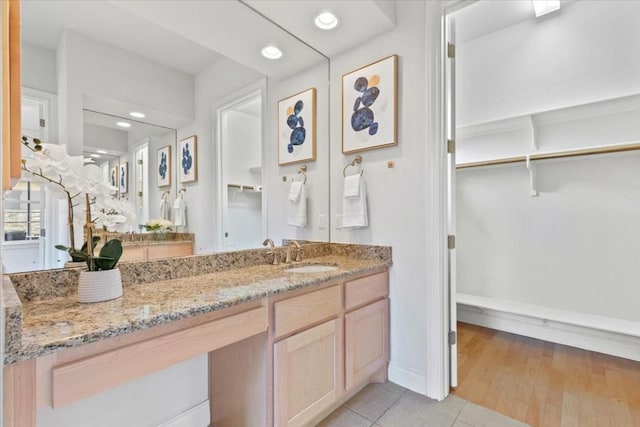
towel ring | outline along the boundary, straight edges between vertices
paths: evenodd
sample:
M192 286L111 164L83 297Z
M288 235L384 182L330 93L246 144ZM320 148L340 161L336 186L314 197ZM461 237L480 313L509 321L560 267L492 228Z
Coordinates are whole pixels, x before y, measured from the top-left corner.
M304 177L303 185L304 184L306 184L307 180L307 176L305 172L307 171L307 165L302 165L298 170L298 174L302 174Z
M352 162L347 164L343 169L343 176L346 177L346 172L349 167L356 167L356 164L360 164L362 161L362 157L358 155L358 156L355 157ZM362 177L364 169L361 169L360 174Z

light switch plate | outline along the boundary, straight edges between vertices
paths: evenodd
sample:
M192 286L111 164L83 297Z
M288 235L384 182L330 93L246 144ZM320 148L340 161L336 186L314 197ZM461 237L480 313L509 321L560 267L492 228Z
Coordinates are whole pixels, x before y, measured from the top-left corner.
M325 229L326 227L326 215L322 214L319 214L318 217L318 228L321 229Z

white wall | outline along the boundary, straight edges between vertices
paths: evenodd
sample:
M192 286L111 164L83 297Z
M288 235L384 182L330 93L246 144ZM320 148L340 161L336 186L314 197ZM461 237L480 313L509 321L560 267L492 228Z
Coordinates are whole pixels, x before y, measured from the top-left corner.
M120 152L128 152L128 137L127 132L115 129L85 123L83 126L83 131L84 147L96 149L105 148L103 149L114 150Z
M227 58L221 58L195 76L195 122L178 130L178 140L183 139L192 135L197 135L198 169L198 182L182 185L178 184L178 188L187 188L185 199L188 211L188 230L196 232L195 252L199 254L214 252L216 239L215 232L217 220L217 212L215 205L218 190L217 173L215 154L215 103L241 89L254 83L263 78L259 73Z
M23 42L22 45L22 65L21 74L23 87L27 87L44 91L51 93L57 93L56 52Z
M194 80L192 76L153 62L134 54L107 44L84 37L66 30L61 39L57 52L57 68L60 127L60 140L66 143L70 154L80 154L82 145L82 95L86 93L126 102L187 119L194 117Z
M266 120L266 132L263 148L265 152L265 188L268 192L268 236L278 244L284 239L292 239L326 241L330 238L328 226L322 229L318 217L323 214L328 221L329 182L327 177L329 172L329 109L335 108L337 98L332 94L327 98L328 64L324 62L316 66L280 81L269 80L267 92L268 96ZM277 109L278 101L311 88L316 87L316 160L287 166L278 166L278 150ZM292 180L300 181L304 177L298 173L298 167L307 164L307 225L303 228L287 225L288 194Z
M637 301L638 254L640 250L640 228L636 226L640 208L640 173L637 166L640 154L631 153L537 162L538 197L529 197L529 176L523 164L462 170L457 174L458 208L458 292L576 312L640 322ZM558 14L539 21L527 21L457 47L458 65L458 112L463 124L525 114L553 108L640 93L640 58L637 47L640 31L635 18L640 15L640 2L575 2ZM533 115L540 151L577 148L640 140L640 96L582 107ZM524 154L531 151L529 130L517 126L506 132L500 131L458 139L459 158L468 161L507 154Z
M356 155L341 155L341 76L364 65L393 54L398 54L398 146L360 153L363 159L362 166L367 185L369 216L369 227L360 230L338 229L332 224L331 241L389 245L393 247L393 266L390 271L391 348L390 379L425 394L427 359L439 352L439 348L427 348L427 325L429 319L425 304L429 288L438 284L428 283L425 273L427 246L425 239L429 228L438 226L427 222L429 214L426 198L427 190L425 160L427 151L426 68L425 4L421 2L397 2L397 29L336 57L331 59L331 208L332 220L342 207L343 166ZM395 161L395 168L387 168L387 161Z

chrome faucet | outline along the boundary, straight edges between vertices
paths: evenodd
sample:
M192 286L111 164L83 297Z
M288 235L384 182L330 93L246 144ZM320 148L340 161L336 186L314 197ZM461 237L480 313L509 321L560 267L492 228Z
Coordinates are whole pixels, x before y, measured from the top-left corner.
M277 251L273 250L269 250L268 252L267 250L267 254L273 254L274 256L272 264L274 265L278 265L278 256ZM267 246L272 249L275 247L274 243L272 239L268 238L264 240L263 245L263 246Z
M302 260L301 255L301 251L300 244L296 241L294 240L290 240L287 246L286 259L285 263L290 263L292 262L291 257L291 245L293 244L296 248L296 256L295 261L300 261Z

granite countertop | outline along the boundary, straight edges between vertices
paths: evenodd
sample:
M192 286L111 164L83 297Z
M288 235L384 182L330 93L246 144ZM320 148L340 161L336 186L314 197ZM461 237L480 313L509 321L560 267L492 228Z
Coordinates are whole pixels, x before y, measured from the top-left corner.
M329 255L309 259L293 265L302 265L311 263L338 265L338 270L318 273L289 273L284 270L292 265L261 265L232 269L170 280L154 281L125 286L123 297L115 300L92 304L79 304L75 294L31 301L22 304L21 330L7 336L8 340L19 340L19 345L10 346L5 353L5 364L38 357L59 349L73 347L132 332L248 302L300 288L316 286L332 279L388 267L392 264L390 259L365 259L340 255Z

